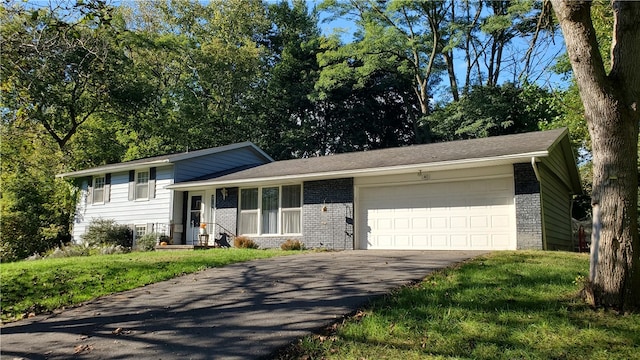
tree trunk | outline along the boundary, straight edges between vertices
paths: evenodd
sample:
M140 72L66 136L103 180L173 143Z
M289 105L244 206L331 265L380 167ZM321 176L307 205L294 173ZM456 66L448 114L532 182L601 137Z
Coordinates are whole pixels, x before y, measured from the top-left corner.
M594 214L594 225L592 241L590 284L587 288L588 296L596 306L610 307L625 311L640 309L640 242L637 223L638 185L637 151L639 114L638 109L638 99L640 95L640 74L637 60L640 56L640 2L613 2L615 22L613 37L612 60L612 71L607 75L600 55L590 12L591 2L552 0L553 7L561 26L575 77L578 85L592 142L593 162L593 184L592 203Z

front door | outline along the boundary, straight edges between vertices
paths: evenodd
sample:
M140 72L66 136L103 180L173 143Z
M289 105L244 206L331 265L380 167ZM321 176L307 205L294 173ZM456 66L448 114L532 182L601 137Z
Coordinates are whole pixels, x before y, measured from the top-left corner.
M188 209L189 207L188 218L187 241L187 245L198 245L198 238L200 226L204 219L204 209L205 209L203 201L204 199L204 194L200 192L190 193L189 200Z

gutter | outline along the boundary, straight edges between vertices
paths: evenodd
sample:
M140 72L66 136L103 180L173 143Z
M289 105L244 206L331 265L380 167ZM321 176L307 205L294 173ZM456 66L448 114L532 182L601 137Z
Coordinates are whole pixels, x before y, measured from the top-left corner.
M430 171L449 170L463 168L469 166L477 167L520 162L526 162L530 155L534 159L541 156L548 156L548 151L538 151L533 153L509 155L486 158L467 159L406 165L371 168L327 171L323 172L313 172L302 174L286 174L271 176L251 177L247 177L232 179L215 179L200 181L192 181L181 183L176 183L166 186L167 189L176 190L199 190L214 186L244 186L267 182L290 182L318 180L341 177L372 176L396 174L422 170L423 171Z
M146 162L126 163L121 164L107 165L99 167L59 174L56 174L55 177L63 179L70 178L77 178L85 176L97 175L102 174L108 173L121 172L138 169L146 167L151 167L160 165L165 164L169 164L172 162L168 159L164 159L162 160L158 160Z

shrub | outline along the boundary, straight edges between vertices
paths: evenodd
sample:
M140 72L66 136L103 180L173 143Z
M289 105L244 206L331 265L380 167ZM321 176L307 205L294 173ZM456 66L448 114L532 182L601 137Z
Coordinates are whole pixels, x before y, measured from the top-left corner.
M89 256L91 250L88 246L80 244L69 244L71 245L56 248L45 256L47 258L61 258L68 257L85 256Z
M239 236L234 239L234 247L238 248L257 249L258 249L259 245L249 238L244 236Z
M145 235L136 240L136 250L141 251L151 251L155 249L156 241L158 240L156 240L159 236L159 234L155 233L148 233L150 234L145 234Z
M105 245L99 249L100 254L103 255L117 254L121 254L129 252L129 248L126 248L120 245Z
M288 239L282 244L281 245L281 249L286 251L293 250L302 250L305 248L303 243L302 243L298 240L294 240Z
M90 246L115 245L119 245L126 248L131 248L133 243L133 233L129 226L117 224L114 220L104 219L97 219L92 221L84 235L82 235L82 240Z

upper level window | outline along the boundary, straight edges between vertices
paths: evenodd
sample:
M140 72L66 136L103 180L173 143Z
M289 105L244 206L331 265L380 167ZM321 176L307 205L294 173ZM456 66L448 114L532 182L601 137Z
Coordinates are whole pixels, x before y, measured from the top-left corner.
M289 185L278 187L270 187L241 189L240 194L240 205L239 228L241 234L297 234L301 233L301 212L302 194L301 185Z
M94 204L97 203L104 203L105 189L105 177L103 176L98 176L93 178L93 188L92 201Z
M136 173L135 186L135 200L145 199L149 199L149 171L140 171Z

